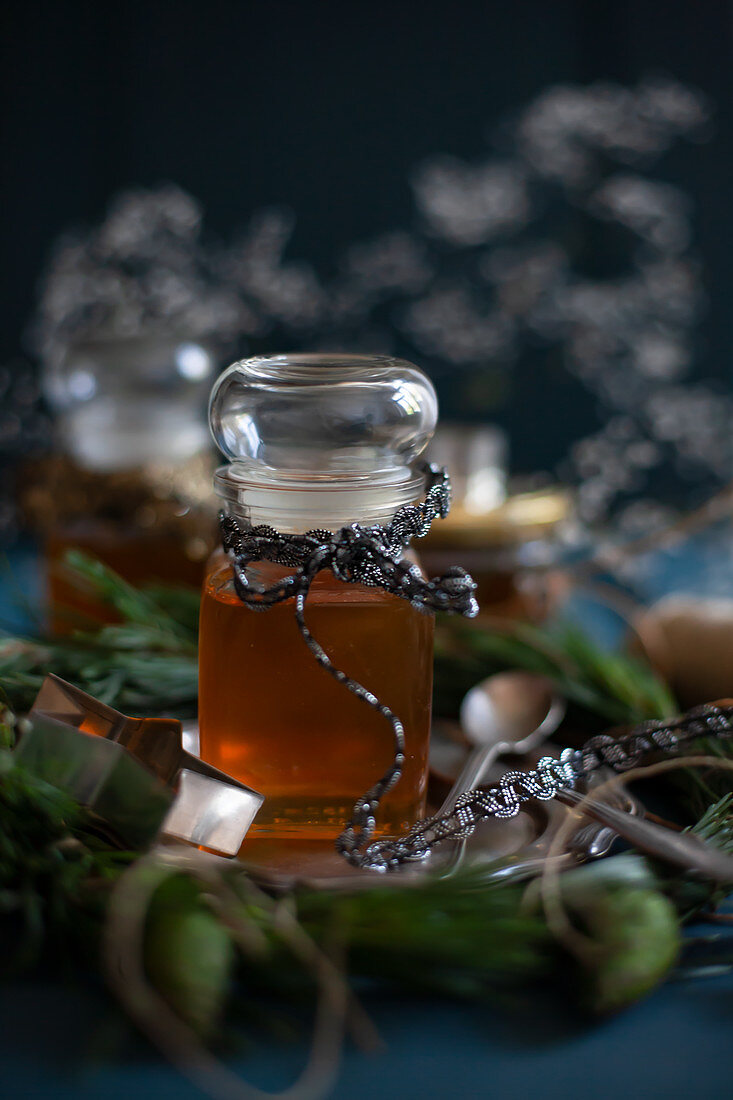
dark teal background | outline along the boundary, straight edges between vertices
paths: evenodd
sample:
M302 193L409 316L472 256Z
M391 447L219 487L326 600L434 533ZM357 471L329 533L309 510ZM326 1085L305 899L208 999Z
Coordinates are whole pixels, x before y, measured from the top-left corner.
M51 241L70 224L100 220L110 197L121 187L173 180L202 201L211 230L228 235L262 204L283 203L295 209L298 219L290 254L309 259L326 275L335 255L350 243L408 223L414 212L407 174L422 158L438 153L478 159L488 150L488 136L507 112L517 111L549 84L609 79L632 85L646 74L665 73L708 93L716 113L716 135L704 146L682 143L665 159L662 174L689 191L696 205L695 225L712 306L701 337L699 373L728 380L731 361L731 212L733 68L733 18L730 0L514 0L422 1L419 5L393 0L128 0L122 3L69 0L6 0L0 62L3 120L0 235L4 252L0 298L0 360L17 353L33 302L34 285ZM562 396L546 393L542 405L562 402Z
M477 164L501 138L502 123L550 85L612 80L631 87L646 76L668 75L707 94L715 122L704 144L681 140L649 172L684 189L692 201L694 239L709 307L693 335L694 365L687 381L706 381L714 392L728 392L731 378L733 270L731 185L733 174L733 17L731 0L514 0L423 0L418 6L402 0L140 0L104 4L91 0L5 0L0 60L3 136L0 146L0 397L8 374L30 369L21 359L37 281L53 241L69 226L99 224L111 197L123 188L174 181L202 202L207 230L227 240L262 206L284 204L298 216L286 258L308 260L327 281L348 245L415 222L415 208L408 175L423 159L443 153ZM565 368L560 349L525 347L516 365L481 382L494 395L477 397L473 379L398 342L437 382L443 419L493 419L510 434L512 474L567 476L562 464L573 442L597 432L608 415L590 391ZM690 483L665 471L650 491L673 506L692 507L717 486L706 474ZM227 353L227 362L239 354L287 350L298 341L278 330ZM14 454L24 451L22 438L0 451L0 509ZM606 257L593 239L585 250L602 269Z
M731 1095L733 1052L730 1037L733 1020L733 976L669 984L619 1017L600 1023L580 1018L565 1005L545 997L522 1001L510 1009L492 1009L405 998L368 998L363 1002L387 1045L385 1052L371 1056L349 1049L330 1100L442 1100L510 1097L558 1100L720 1100ZM18 984L0 988L0 1055L2 1059L3 1096L10 1100L202 1100L204 1094L140 1044L123 1041L111 1063L100 1054L120 1037L107 1005L93 995L46 985ZM230 1064L248 1080L268 1089L287 1088L303 1065L305 1045L283 1045L257 1049Z

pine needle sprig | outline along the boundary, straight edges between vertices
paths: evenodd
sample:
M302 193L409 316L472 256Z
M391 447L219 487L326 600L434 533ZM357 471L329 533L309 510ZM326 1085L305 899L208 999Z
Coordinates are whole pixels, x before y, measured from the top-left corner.
M520 669L544 676L554 684L559 694L591 715L614 725L631 724L650 718L665 718L677 712L677 704L668 687L647 664L638 659L603 649L576 626L566 624L553 628L543 629L526 624L504 621L490 625L451 621L439 624L436 634L436 686L438 710L441 714L455 712L457 702L472 684L494 672L510 669Z
M199 595L196 590L163 586L143 589L135 587L99 560L81 551L72 549L66 552L63 564L65 576L79 591L87 590L93 597L116 611L123 622L149 632L149 636L168 646L195 644L197 633L197 617L192 623L190 613L193 603L198 609Z
M0 749L0 939L5 949L0 951L0 974L20 974L53 957L67 961L71 952L88 954L97 944L104 906L95 885L112 881L134 855L120 852L98 839L91 815L63 792L39 780L14 763L11 751Z
M199 594L197 590L162 586L140 591L100 562L80 552L70 551L65 560L68 580L114 609L123 621L87 631L77 631L69 637L0 637L0 681L14 709L20 712L29 708L47 672L54 672L110 705L149 716L164 713L185 717L195 713L197 696L197 647Z
M450 880L428 877L418 888L379 887L344 896L312 892L296 896L298 919L317 941L323 941L333 921L344 932L349 948L349 966L351 973L418 991L437 991L453 995L483 999L502 987L517 986L551 971L553 963L552 941L544 921L521 911L522 889L506 884L487 884L484 876L468 870Z

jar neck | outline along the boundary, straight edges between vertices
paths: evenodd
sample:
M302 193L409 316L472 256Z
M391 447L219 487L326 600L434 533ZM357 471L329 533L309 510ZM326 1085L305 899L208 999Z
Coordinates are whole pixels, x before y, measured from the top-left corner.
M334 531L355 522L365 526L388 523L398 509L419 499L424 489L424 475L406 467L386 479L350 476L339 479L278 477L264 478L233 464L218 468L214 476L215 489L223 503L224 510L239 522L254 526L266 524L285 534L295 534L318 528Z

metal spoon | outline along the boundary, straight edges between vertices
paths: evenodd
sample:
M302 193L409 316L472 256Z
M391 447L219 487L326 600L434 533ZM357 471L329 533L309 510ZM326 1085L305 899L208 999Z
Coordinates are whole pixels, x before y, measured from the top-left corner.
M441 808L441 814L450 812L461 794L477 785L497 758L503 755L522 755L535 749L556 730L564 716L566 707L564 701L554 694L548 681L539 676L523 672L506 672L489 677L469 691L462 703L460 713L461 727L469 742L475 746Z
M537 748L558 728L566 709L565 702L554 694L548 681L539 676L523 672L507 672L490 677L469 691L462 704L460 714L461 725L468 739L475 746L439 811L440 815L451 813L461 795L479 784L497 758L503 755L522 755ZM452 854L443 868L443 875L452 874L462 863L465 854L466 840L455 841Z

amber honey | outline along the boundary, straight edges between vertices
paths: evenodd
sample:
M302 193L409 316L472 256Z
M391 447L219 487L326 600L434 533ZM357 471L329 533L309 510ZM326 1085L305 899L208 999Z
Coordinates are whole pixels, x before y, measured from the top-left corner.
M213 557L203 591L201 614L199 708L201 754L204 759L262 793L266 798L249 835L311 839L336 837L351 814L354 803L389 767L394 753L390 723L320 668L301 636L295 620L292 600L258 613L242 605L233 589L230 564L221 552ZM402 719L406 736L406 761L400 782L384 799L378 815L378 832L400 832L425 813L432 677L433 619L401 599L377 589L341 583L329 572L322 572L313 583L306 605L306 622L337 667L364 685ZM252 578L269 585L288 571L268 563L252 567Z

